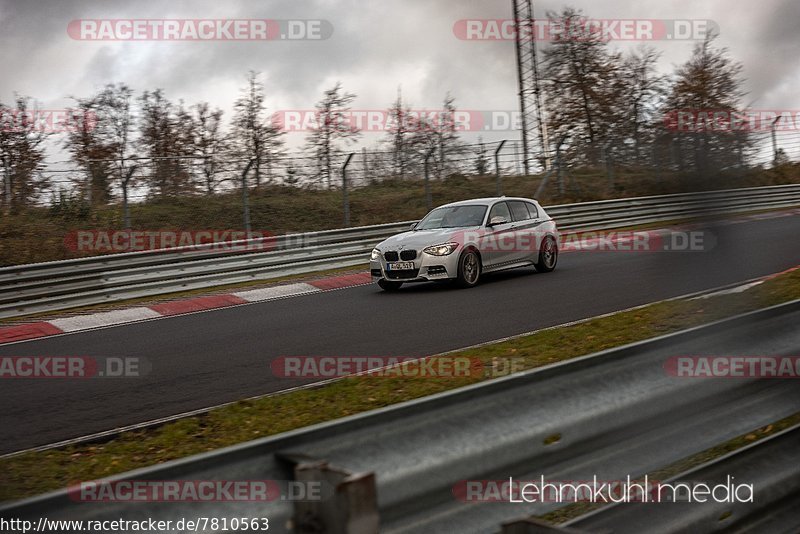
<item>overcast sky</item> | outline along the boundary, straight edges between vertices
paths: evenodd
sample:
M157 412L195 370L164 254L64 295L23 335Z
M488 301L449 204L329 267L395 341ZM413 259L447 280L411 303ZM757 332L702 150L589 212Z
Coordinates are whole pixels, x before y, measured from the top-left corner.
M359 95L353 107L361 109L382 109L392 102L400 85L407 101L415 108L438 108L447 90L454 95L458 108L476 110L513 110L517 108L514 46L510 41L463 41L454 36L453 23L460 19L511 19L511 0L197 0L193 1L27 0L0 0L0 102L11 103L14 92L34 97L43 109L58 109L70 104L69 96L88 96L107 83L125 82L138 92L161 87L172 101L183 99L188 105L203 99L229 112L249 69L264 72L269 110L311 108L324 90L340 79L345 89ZM582 9L588 17L599 19L713 19L720 28L719 43L744 65L748 103L757 108L800 108L797 95L800 84L800 0L655 0L572 0L568 2L536 1L536 16L571 5ZM71 39L66 28L74 19L159 19L163 18L322 19L331 23L334 33L324 41L191 42L87 41ZM649 43L662 53L661 68L666 72L689 57L693 41L655 41ZM293 133L291 145L303 140L303 134ZM509 137L501 132L484 138Z

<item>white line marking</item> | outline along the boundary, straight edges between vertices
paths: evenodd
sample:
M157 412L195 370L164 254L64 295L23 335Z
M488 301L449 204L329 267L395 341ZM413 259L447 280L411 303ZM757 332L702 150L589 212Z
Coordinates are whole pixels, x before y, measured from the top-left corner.
M55 319L48 321L53 325L65 332L74 332L103 326L107 326L128 323L152 318L161 317L161 314L147 307L133 307L135 308L122 309L101 313L85 315L81 315L65 318Z
M243 299L249 302L258 302L283 297L316 292L320 292L321 289L306 283L296 283L294 284L282 285L231 293L235 296Z
M719 291L702 295L695 297L690 300L705 299L722 295L741 293L753 287L761 284L767 280L765 279L761 280Z

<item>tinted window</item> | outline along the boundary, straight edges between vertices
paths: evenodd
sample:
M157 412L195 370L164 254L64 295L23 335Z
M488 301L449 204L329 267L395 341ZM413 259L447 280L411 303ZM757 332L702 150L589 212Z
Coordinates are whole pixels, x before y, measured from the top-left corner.
M489 222L495 217L501 217L505 218L508 222L512 221L508 206L504 201L493 206L489 216Z
M530 213L531 218L539 218L538 209L534 204L530 203L525 203Z
M525 202L519 201L509 201L510 207L514 220L515 221L523 221L531 218L529 211Z

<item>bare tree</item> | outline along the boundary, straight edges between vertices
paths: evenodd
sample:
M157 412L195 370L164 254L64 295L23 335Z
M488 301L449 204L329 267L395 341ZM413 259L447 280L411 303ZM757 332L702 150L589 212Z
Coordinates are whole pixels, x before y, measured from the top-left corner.
M109 203L113 196L112 185L115 174L115 158L116 152L110 127L105 117L105 111L100 93L88 98L75 98L76 107L68 110L69 116L69 126L63 146L70 152L73 161L85 172L86 178L79 185L80 194L91 205L104 205Z
M413 134L414 126L415 122L412 116L410 108L403 104L401 89L398 87L397 98L387 110L388 118L387 122L389 126L385 141L390 147L391 156L394 174L402 179L407 172L412 155L410 150L411 146L410 138Z
M478 148L474 151L475 155L474 168L475 173L479 176L483 176L488 174L490 164L482 137L478 137Z
M155 92L145 91L139 99L141 110L138 145L144 154L151 159L151 171L147 178L151 193L164 197L192 193L196 189L187 167L192 151L190 144L193 137L191 130L192 124L182 104L178 108L165 97L162 90L156 88Z
M323 99L316 104L316 126L312 128L306 140L307 146L313 154L317 162L318 174L320 180L326 184L328 188L332 188L333 166L333 159L340 149L339 141L352 142L360 135L360 131L350 121L348 115L350 103L356 98L355 94L342 91L341 83L337 82L333 88L325 91Z
M625 57L622 67L622 75L625 82L622 93L623 107L622 116L627 119L626 123L623 127L623 134L633 139L635 159L641 158L641 146L653 141L653 127L658 121L658 114L662 98L666 89L666 77L657 73L656 67L660 54L650 47L642 46Z
M448 92L445 96L443 103L443 108L440 115L436 131L436 140L438 144L437 175L440 178L449 174L449 159L454 156L457 156L463 152L463 144L459 141L458 130L460 126L456 118L456 113L455 98Z
M716 36L712 34L694 48L693 53L689 60L678 68L672 85L665 103L665 111L670 112L685 110L704 112L722 111L732 114L741 110L741 100L745 94L742 88L742 65L729 57L726 49L713 47ZM679 133L672 135L679 151L679 157L693 167L701 175L710 170L739 164L739 151L750 142L746 133L731 131L715 132L710 128L706 131Z
M583 14L578 10L567 7L560 13L548 12L548 18L561 24L569 30L555 37L550 47L544 50L543 70L545 79L544 87L550 111L549 128L555 138L562 138L569 133L573 147L581 150L574 155L585 161L594 162L599 156L598 148L611 128L614 116L613 109L616 98L618 71L622 63L620 53L608 51L607 42L599 32L588 31L577 35L574 30L582 27Z
M224 170L221 155L229 149L229 140L222 128L222 118L223 112L219 108L212 110L208 102L202 102L192 106L193 115L189 118L193 124L192 132L193 136L192 147L195 153L201 160L201 169L204 188L207 195L213 195L219 185L223 180L219 178L220 173Z
M282 125L274 124L266 113L264 86L258 79L259 74L253 70L248 73L247 85L234 105L235 114L233 120L233 137L244 160L253 162L252 168L256 187L260 185L265 173L267 182L273 181L273 167L282 154L284 145Z
M44 155L44 143L49 134L37 124L37 109L28 97L16 96L15 107L11 108L0 103L0 159L3 175L3 187L0 193L6 212L19 210L32 204L48 186L48 181L42 174Z

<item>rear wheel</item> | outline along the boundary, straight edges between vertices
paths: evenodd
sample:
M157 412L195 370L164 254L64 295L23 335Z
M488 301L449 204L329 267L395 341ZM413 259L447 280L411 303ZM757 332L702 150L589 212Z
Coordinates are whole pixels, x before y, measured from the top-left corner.
M535 265L536 270L539 272L550 272L554 270L556 266L558 257L558 248L555 239L550 236L546 236L543 240L540 247L538 261Z
M384 279L380 279L378 282L379 287L386 291L395 291L399 289L403 284L402 282L398 282L390 281Z
M473 250L468 250L464 252L459 260L457 278L457 283L460 287L467 288L475 286L478 282L481 274L482 268L480 259L477 253Z

